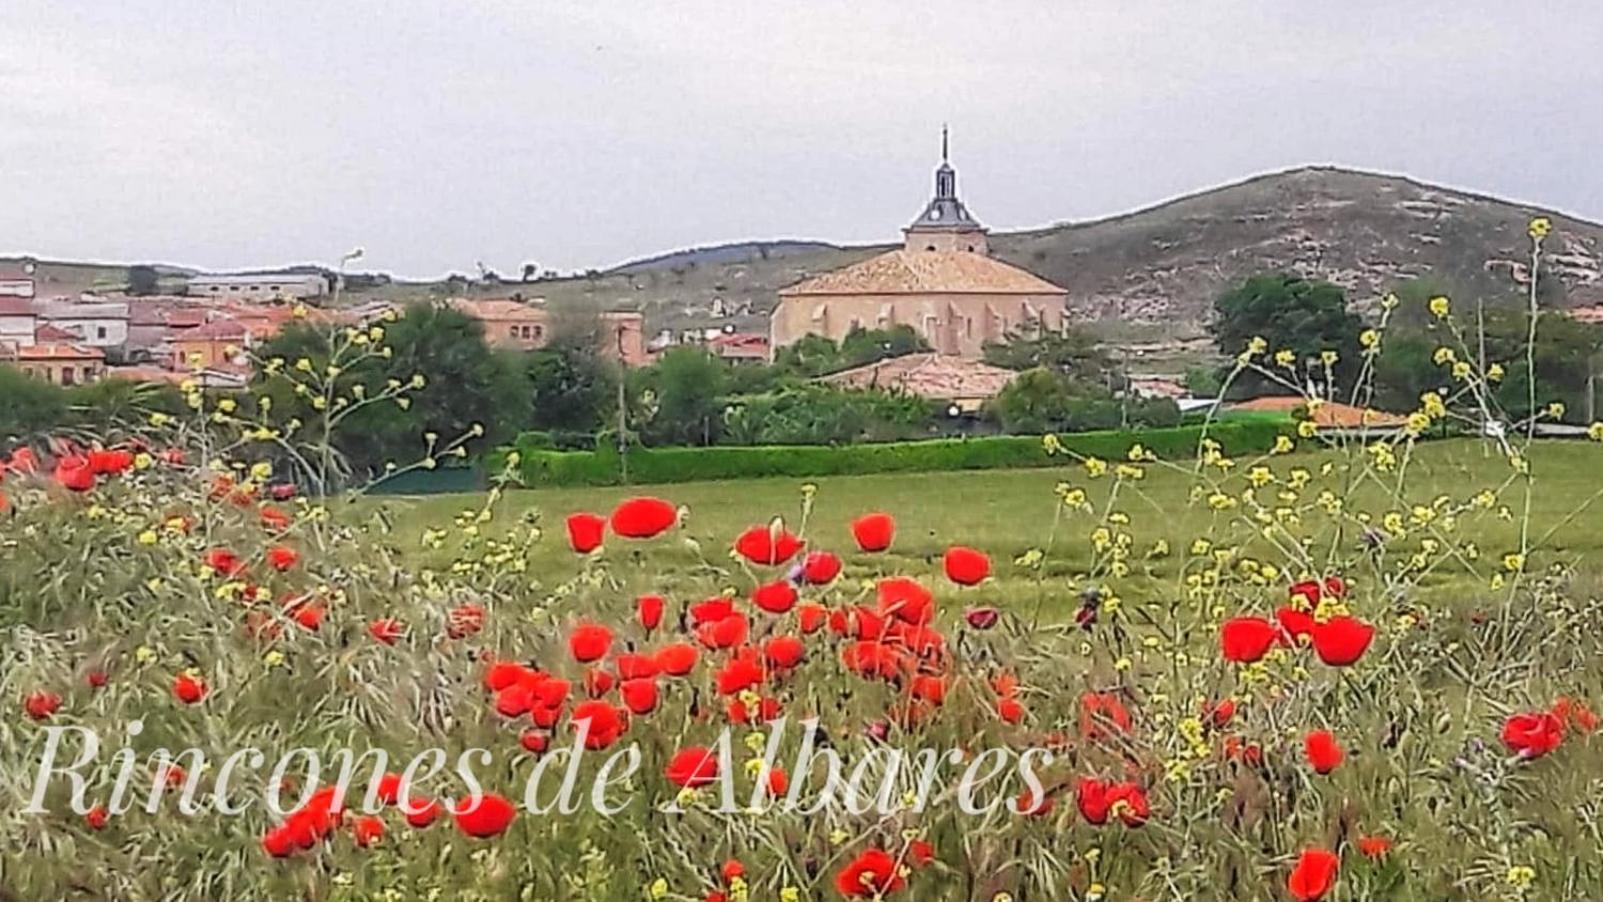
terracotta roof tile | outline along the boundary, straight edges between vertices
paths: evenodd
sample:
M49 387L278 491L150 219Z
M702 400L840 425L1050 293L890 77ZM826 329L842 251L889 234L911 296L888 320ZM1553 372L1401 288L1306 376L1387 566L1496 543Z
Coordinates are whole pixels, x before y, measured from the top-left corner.
M974 359L934 353L920 353L891 358L822 377L817 381L844 387L893 389L935 400L976 400L994 398L1019 375L1014 371L995 367Z
M982 254L963 251L912 251L897 249L804 281L779 292L780 297L813 295L965 293L978 294L1067 294L1066 290L1019 268Z

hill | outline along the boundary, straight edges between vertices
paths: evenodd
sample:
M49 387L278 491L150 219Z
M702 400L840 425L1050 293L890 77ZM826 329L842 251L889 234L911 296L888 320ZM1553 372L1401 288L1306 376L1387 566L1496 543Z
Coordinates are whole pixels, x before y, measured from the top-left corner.
M1068 288L1072 314L1110 338L1171 344L1199 340L1213 299L1230 284L1261 270L1292 270L1339 283L1361 307L1401 281L1427 275L1446 292L1496 299L1518 295L1527 276L1525 227L1532 215L1547 215L1554 221L1548 264L1555 278L1543 294L1548 303L1567 307L1603 304L1603 226L1535 207L1393 176L1328 167L1305 167L1251 178L1100 220L992 235L993 253ZM580 276L481 285L352 277L349 297L400 299L461 294L545 296L555 308L634 308L646 312L652 329L729 324L740 330L763 331L778 290L803 278L856 262L893 245L842 247L815 241L748 241L667 253ZM55 286L103 286L117 278L120 268L50 263Z
M1288 269L1341 284L1356 304L1365 305L1400 282L1424 275L1451 292L1500 298L1521 293L1527 272L1525 227L1531 217L1544 214L1554 221L1548 264L1557 280L1545 297L1561 307L1603 304L1603 226L1539 208L1393 176L1326 167L1307 167L1255 177L1118 216L992 236L993 254L1068 288L1074 316L1112 336L1161 339L1199 336L1215 296L1252 272ZM676 254L578 278L544 280L529 290L559 304L640 306L656 325L677 326L716 320L715 308L739 329L763 329L778 290L805 277L855 262L893 245L856 247L804 244L764 256L751 244L725 246L722 253Z

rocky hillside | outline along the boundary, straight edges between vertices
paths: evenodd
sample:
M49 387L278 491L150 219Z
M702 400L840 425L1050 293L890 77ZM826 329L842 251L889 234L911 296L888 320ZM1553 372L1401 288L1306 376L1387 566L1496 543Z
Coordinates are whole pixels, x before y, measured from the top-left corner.
M1603 226L1513 203L1400 178L1325 167L1310 167L1262 176L1112 218L992 236L993 253L1066 287L1078 318L1127 337L1178 338L1199 334L1214 297L1230 284L1258 271L1287 269L1343 284L1356 304L1364 304L1401 280L1426 275L1452 292L1504 296L1519 293L1527 276L1525 225L1534 214L1553 218L1549 262L1558 282L1548 298L1564 307L1603 304ZM720 255L709 262L683 256L632 264L587 278L550 280L526 287L557 304L637 305L660 327L727 321L742 329L760 329L779 289L807 276L862 259L884 247L833 247L797 243L748 248L744 255Z

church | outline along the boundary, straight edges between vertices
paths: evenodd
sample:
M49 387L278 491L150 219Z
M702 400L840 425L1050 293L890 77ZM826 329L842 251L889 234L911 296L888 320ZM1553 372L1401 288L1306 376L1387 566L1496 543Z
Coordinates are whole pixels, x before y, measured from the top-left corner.
M948 160L947 135L942 129L942 161L935 173L935 195L916 219L904 229L904 246L782 289L771 319L771 347L776 350L812 333L839 340L855 328L885 329L904 324L913 328L939 354L976 357L986 344L1002 342L1013 334L1063 330L1067 291L1026 271L990 257L986 230L957 197L956 172Z

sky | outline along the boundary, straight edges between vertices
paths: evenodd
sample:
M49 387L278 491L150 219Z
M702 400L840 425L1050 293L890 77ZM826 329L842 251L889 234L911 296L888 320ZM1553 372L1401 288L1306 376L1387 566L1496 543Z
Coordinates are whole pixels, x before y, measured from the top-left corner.
M982 222L999 231L1111 215L1262 172L1315 163L1399 173L1603 220L1603 2L1550 0L1539 5L1481 0L1141 0L961 0L822 0L715 2L364 0L5 0L0 3L0 250L54 258L173 263L220 269L334 261L356 246L366 250L356 267L424 278L486 266L510 275L529 262L566 272L683 248L746 239L807 238L854 244L895 240L929 197L942 123L949 123L960 194Z

